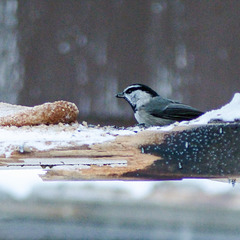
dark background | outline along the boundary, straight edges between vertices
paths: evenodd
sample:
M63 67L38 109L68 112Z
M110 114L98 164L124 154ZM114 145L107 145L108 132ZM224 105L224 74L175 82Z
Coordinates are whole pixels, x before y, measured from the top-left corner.
M5 50L0 50L1 58L8 64L9 72L1 74L2 63L0 63L0 76L1 100L30 106L60 99L74 102L80 110L80 121L84 120L93 123L127 125L135 123L130 106L122 100L115 99L114 95L131 83L143 83L150 86L163 96L175 99L191 105L204 111L219 107L230 101L234 93L238 91L240 70L239 66L240 48L240 0L216 0L212 1L204 0L104 0L41 0L1 0L1 7L5 16L0 21L2 32L1 37L6 44Z

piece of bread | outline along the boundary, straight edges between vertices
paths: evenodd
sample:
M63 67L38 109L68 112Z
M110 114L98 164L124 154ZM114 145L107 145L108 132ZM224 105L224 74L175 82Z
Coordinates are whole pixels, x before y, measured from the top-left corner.
M77 106L73 103L65 101L58 101L51 103L46 103L32 107L29 107L4 103L0 103L0 126L16 126L21 127L19 126L34 125L47 124L70 123L76 121L79 112Z

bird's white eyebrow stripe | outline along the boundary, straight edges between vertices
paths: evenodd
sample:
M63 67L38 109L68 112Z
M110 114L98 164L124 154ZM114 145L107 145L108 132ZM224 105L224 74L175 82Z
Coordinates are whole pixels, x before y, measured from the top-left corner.
M130 89L136 90L141 88L141 86L139 85L132 85L128 87L124 90L126 91Z

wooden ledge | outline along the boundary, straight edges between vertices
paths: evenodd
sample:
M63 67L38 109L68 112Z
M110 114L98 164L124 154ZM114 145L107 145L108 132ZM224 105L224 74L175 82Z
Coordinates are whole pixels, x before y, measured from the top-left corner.
M40 176L45 180L162 180L190 178L223 179L227 178L232 179L238 178L240 174L240 123L221 123L198 126L192 126L176 127L171 130L166 131L160 128L146 129L133 128L129 130L116 129L112 127L85 127L79 124L50 126L43 126L23 128L0 128L0 135L9 133L11 135L13 131L17 134L29 132L29 140L26 134L23 141L0 137L0 150L2 153L0 160L0 169L33 168L42 168L46 170L46 174Z

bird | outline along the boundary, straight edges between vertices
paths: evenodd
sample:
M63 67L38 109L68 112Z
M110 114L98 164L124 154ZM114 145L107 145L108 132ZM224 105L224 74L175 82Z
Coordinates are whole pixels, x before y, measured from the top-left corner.
M162 126L169 125L175 122L188 121L197 118L203 114L204 112L185 104L169 99L161 97L159 94L149 87L143 84L136 83L130 85L123 90L124 91L117 94L116 93L116 97L125 99L130 105L133 109L135 118L139 124L147 127L152 126Z

